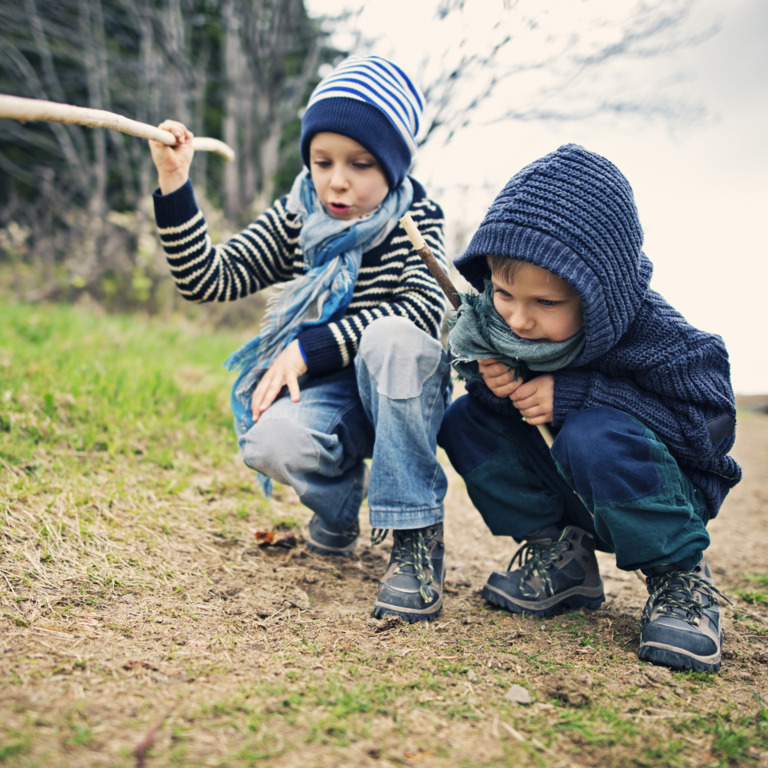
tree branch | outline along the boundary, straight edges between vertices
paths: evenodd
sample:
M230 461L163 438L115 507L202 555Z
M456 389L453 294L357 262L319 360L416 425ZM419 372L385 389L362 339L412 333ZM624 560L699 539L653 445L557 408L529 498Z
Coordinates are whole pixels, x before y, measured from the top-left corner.
M79 107L60 103L0 94L0 118L8 118L23 122L42 121L73 124L89 127L104 127L142 138L155 140L170 146L175 144L176 140L172 133L147 124L132 120L121 115L103 110ZM197 137L192 141L195 150L216 152L230 161L234 160L234 151L225 143L213 138Z

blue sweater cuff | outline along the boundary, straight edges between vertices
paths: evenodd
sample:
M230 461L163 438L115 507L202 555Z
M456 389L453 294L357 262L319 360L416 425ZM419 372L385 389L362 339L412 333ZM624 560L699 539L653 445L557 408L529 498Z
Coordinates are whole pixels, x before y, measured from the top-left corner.
M160 228L172 227L190 220L197 214L199 209L194 194L192 183L188 180L184 185L170 194L164 195L157 188L153 194L153 199L156 222Z
M304 356L309 373L318 375L338 370L342 367L342 363L339 350L334 337L327 325L312 326L302 330L298 337L300 347Z
M553 422L556 426L561 426L569 412L582 408L589 388L591 374L583 371L569 370L563 370L555 373L554 405Z

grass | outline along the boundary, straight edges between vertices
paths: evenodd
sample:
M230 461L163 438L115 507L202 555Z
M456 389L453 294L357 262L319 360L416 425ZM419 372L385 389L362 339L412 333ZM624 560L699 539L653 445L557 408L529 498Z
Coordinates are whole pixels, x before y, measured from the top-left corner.
M67 307L36 308L7 304L0 332L0 386L4 403L0 427L11 439L4 442L0 457L32 474L35 469L35 454L43 447L57 456L62 468L73 458L81 458L84 453L103 453L113 459L138 454L159 467L185 470L178 449L181 444L193 459L205 450L222 445L205 446L193 436L209 429L229 426L225 406L227 374L215 364L237 345L235 339L157 323L150 325L129 317L101 317Z
M278 487L275 500L263 500L235 453L228 404L229 375L219 364L243 339L242 334L214 332L185 323L103 315L74 308L5 304L0 338L0 649L0 767L123 766L360 766L588 766L759 766L768 759L764 644L768 574L749 571L738 583L748 616L737 618L733 663L719 675L672 672L639 664L635 656L636 619L615 607L600 612L577 612L548 620L515 617L485 607L468 587L453 591L450 610L432 624L388 626L371 620L368 607L387 554L365 547L359 558L327 562L300 549L275 551L257 547L253 533L261 528L300 534L308 515L288 489ZM519 705L506 697L513 684L531 693L531 704Z
M743 576L748 586L739 588L735 590L735 594L743 601L751 605L768 605L768 573L754 574L747 573Z

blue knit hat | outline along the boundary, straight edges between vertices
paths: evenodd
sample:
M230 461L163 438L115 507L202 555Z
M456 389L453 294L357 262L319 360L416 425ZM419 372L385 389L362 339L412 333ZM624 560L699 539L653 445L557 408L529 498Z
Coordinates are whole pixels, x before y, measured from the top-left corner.
M521 259L547 269L572 285L581 298L587 344L579 362L585 362L615 345L634 318L649 288L652 266L642 250L643 236L631 187L618 168L605 158L574 144L568 144L530 164L514 175L495 199L466 249L454 262L460 273L478 290L483 290L484 279L491 276L485 257L491 254Z
M309 167L309 148L312 137L318 132L333 132L349 137L365 147L379 162L392 190L402 182L411 166L417 146L416 140L424 105L424 99L419 89L398 66L380 56L349 57L336 67L313 91L303 116L300 146L303 161Z

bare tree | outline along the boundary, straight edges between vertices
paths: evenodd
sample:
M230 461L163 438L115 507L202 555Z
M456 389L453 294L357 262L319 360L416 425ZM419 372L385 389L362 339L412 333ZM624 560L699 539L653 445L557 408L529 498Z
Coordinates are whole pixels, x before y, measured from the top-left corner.
M420 52L414 75L425 93L426 105L422 143L449 138L467 125L507 121L549 121L582 120L598 115L632 116L641 119L661 119L673 124L703 118L705 105L689 102L679 82L641 82L631 79L634 62L660 58L708 40L720 28L714 21L693 21L696 0L638 0L632 4L617 0L612 16L605 16L605 3L595 6L587 0L542 3L538 0L434 0L433 17L429 30L414 28L414 48ZM365 34L363 10L340 13L326 20L326 29L353 38L359 52L387 50L392 44L386 33Z
M323 37L307 17L303 0L223 0L221 12L225 38L224 63L226 94L224 134L226 141L240 150L240 163L226 169L224 205L228 218L234 218L238 210L247 216L264 209L272 201L278 172L286 157L295 156L295 149L283 143L286 126L299 117L299 110L317 76L318 65L324 54ZM298 171L302 164L296 159L294 170Z
M290 123L298 124L300 107L317 77L318 62L323 59L323 35L306 14L302 0L72 0L20 0L21 9L14 3L0 3L0 22L4 31L0 46L0 92L110 110L153 125L170 116L187 124L197 135L222 136L234 147L238 161L230 165L199 152L191 171L199 195L225 207L231 229L271 202L277 176L292 177L302 165L293 147L284 141ZM146 143L114 132L52 123L23 124L0 120L0 228L13 221L27 233L26 241L48 264L63 263L69 284L97 290L99 283L115 275L131 289L164 273L158 253L142 246L151 227L151 212L146 206L154 175Z
M234 148L238 159L233 165L199 152L191 171L198 194L225 211L227 230L239 227L283 193L302 163L297 150L300 112L323 67L346 54L328 45L331 33L344 29L354 35L340 47L357 52L385 48L386 40L365 39L357 20L373 3L322 22L308 17L304 0L22 0L0 3L0 92L111 110L153 125L170 116L185 122L197 135L219 136ZM622 114L678 120L696 118L702 107L682 99L680 89L628 88L600 80L633 60L657 57L699 42L716 31L715 25L693 26L689 20L696 0L637 0L631 11L602 24L599 36L552 13L553 7L586 9L590 0L576 4L565 0L435 0L435 33L420 42L416 76L428 99L422 142L446 140L469 122L511 120L573 120L596 114ZM0 232L12 222L25 236L12 238L29 246L66 289L133 291L145 302L146 288L164 277L162 255L150 246L152 223L148 203L154 172L145 142L113 132L59 124L23 125L0 119ZM538 85L525 90L534 73ZM537 40L534 50L520 43Z
M6 122L2 129L11 139L12 150L3 154L2 167L27 188L19 191L34 213L25 221L33 233L64 229L78 232L77 258L69 261L72 283L85 283L96 270L106 214L109 177L106 132L53 124L22 126ZM106 40L105 21L99 0L80 0L76 3L58 4L42 0L23 0L23 15L3 6L0 19L6 34L0 52L5 90L9 81L23 94L56 101L79 100L110 108L110 92L106 85L110 75L105 54ZM62 51L77 51L77 57L62 56Z

